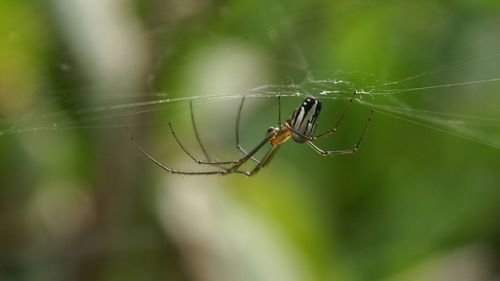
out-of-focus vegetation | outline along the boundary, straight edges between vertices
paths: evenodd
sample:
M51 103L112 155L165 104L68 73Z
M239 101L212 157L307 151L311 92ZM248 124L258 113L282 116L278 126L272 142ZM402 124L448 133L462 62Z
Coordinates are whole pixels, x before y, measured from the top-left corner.
M500 113L500 82L458 84L500 77L500 2L496 1L223 1L197 0L99 1L77 0L26 1L2 0L0 8L0 280L414 280L496 280L500 273L500 149L479 142L498 143ZM376 113L358 155L333 158L320 157L305 145L286 143L269 166L250 179L237 174L224 177L170 176L151 163L134 147L123 127L128 126L140 144L156 158L176 169L201 170L178 147L167 129L170 120L186 147L201 155L190 120L188 101L120 107L133 102L210 95L242 95L268 91L288 93L292 91L319 96L323 86L307 82L321 79L350 81L360 90L385 81L398 81L388 89L409 89L447 84L451 86L393 94L383 98L366 96L363 100L402 104L439 113L457 113L490 119L470 119L478 132L446 115L426 119L476 141L405 121L394 116ZM239 158L234 143L234 127L239 98L212 100L200 97L193 104L199 132L211 155L221 159ZM268 127L277 123L277 103L275 99L248 98L242 116L241 140L246 149L261 140ZM317 143L324 148L348 148L356 141L370 108L355 102L335 136ZM332 128L345 101L324 99L319 131ZM285 117L293 110L301 98L283 97L282 112ZM486 129L494 135L482 135Z

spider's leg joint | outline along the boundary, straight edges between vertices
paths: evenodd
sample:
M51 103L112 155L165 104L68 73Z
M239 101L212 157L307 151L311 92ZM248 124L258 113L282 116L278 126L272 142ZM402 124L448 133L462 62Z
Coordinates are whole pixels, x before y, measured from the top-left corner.
M223 176L231 174L233 172L235 172L233 170L229 169L225 169L219 174Z

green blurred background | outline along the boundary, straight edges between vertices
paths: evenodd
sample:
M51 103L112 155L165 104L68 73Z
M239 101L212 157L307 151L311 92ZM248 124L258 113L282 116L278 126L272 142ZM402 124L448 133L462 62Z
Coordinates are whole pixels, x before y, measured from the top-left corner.
M0 232L0 280L468 280L498 280L500 272L500 216L499 83L455 84L500 77L500 1L304 1L126 0L104 1L73 0L27 1L4 0L0 2ZM270 165L255 176L197 177L168 175L142 156L122 127L128 126L139 143L156 158L175 169L202 170L180 150L167 129L171 120L180 138L196 155L202 155L196 142L186 101L119 107L133 102L195 96L294 93L320 95L322 85L309 82L320 79L351 81L360 90L385 81L402 81L386 87L373 88L374 93L396 88L397 94L364 99L379 104L407 104L415 108L441 113L450 112L491 118L455 126L449 116L436 117L444 129L465 133L463 138L376 112L358 155L333 158L321 158L305 145L286 143ZM222 160L240 157L234 146L234 127L239 98L213 100L201 97L193 102L197 126L208 150ZM277 104L275 98L249 98L243 110L241 140L247 149L262 139L268 127L277 124ZM325 148L348 148L355 142L371 108L355 103L335 136L317 143ZM332 127L345 101L325 99L319 122L321 131ZM288 115L302 98L286 97L282 99L282 115ZM450 83L456 86L402 93L398 90Z

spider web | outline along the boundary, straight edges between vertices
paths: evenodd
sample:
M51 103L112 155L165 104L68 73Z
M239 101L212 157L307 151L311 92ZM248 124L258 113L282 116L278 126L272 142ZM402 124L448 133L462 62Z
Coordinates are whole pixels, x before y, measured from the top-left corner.
M154 90L142 95L138 93L118 93L105 92L96 98L89 97L94 91L93 87L63 89L71 93L66 95L46 92L39 96L35 106L17 120L3 119L0 129L0 140L17 135L28 138L34 135L49 135L61 132L99 131L122 136L124 142L129 141L122 128L127 127L142 128L151 126L150 134L163 142L161 132L168 131L168 121L183 121L189 131L189 102L193 102L197 109L196 119L203 119L212 114L218 106L227 107L236 106L243 95L247 98L250 107L252 102L268 105L272 112L267 112L271 116L276 116L276 97L280 95L291 110L304 96L311 95L319 97L325 104L325 112L330 106L343 105L356 91L355 105L367 112L371 108L375 109L374 121L370 126L375 129L383 127L382 116L402 127L417 125L425 131L436 131L500 150L500 125L499 106L500 73L497 67L500 55L493 45L489 49L493 54L455 61L449 64L428 68L425 72L415 71L407 77L386 77L378 73L368 73L345 70L334 70L334 66L325 71L313 63L300 38L292 32L293 28L284 28L282 33L291 38L294 56L286 61L280 61L281 65L296 65L299 74L282 73L278 79L270 79L269 83L262 82L254 86L245 86L238 90L207 89L203 91L173 91ZM254 110L244 121L247 125L252 123L262 138L263 130L274 123L264 123L259 117L259 111ZM229 126L233 134L234 113L231 112L219 127ZM400 136L398 131L391 131L391 136L399 136L388 141L411 142L410 138ZM322 126L326 116L322 114L319 118ZM221 129L211 125L208 130ZM350 248L348 254L357 255ZM353 116L364 121L364 116ZM402 256L398 255L394 260L400 260ZM283 110L284 117L290 112ZM377 251L377 256L385 257ZM372 266L377 270L382 266ZM293 17L284 15L287 20ZM210 107L212 111L202 110ZM283 34L277 29L278 36ZM468 54L458 57L467 58ZM379 163L391 160L383 159ZM44 148L37 143L37 148ZM184 65L173 67L179 69ZM378 257L371 260L380 261ZM182 131L181 126L175 126ZM220 140L224 137L217 135Z
M278 95L286 99L312 95L324 100L347 100L356 92L355 103L375 110L376 113L398 120L404 121L495 148L500 149L500 116L491 108L497 101L497 94L500 84L500 76L495 67L500 57L500 53L496 52L476 58L458 61L401 79L380 80L376 78L377 74L343 71L321 71L312 66L304 50L290 27L289 16L278 10L284 20L281 31L286 37L290 37L295 56L294 61L288 61L284 63L297 65L302 73L298 78L291 78L287 74L287 83L268 83L238 90L224 91L214 90L194 95L194 92L151 92L141 97L139 101L130 102L130 97L136 97L137 93L101 94L98 99L86 100L81 97L77 100L67 96L61 97L40 97L35 107L31 111L15 121L7 120L0 129L0 136L59 130L92 129L106 129L151 125L165 125L170 121L166 118L144 121L138 121L136 117L151 114L167 112L178 109L185 109L188 102L205 103L211 101L221 103L237 100L244 96L248 99L275 99ZM465 71L469 69L483 69L488 71ZM77 89L84 93L93 89ZM472 106L460 106L468 103ZM489 106L491 110L484 110Z
M500 150L500 118L495 116L475 115L440 109L432 109L432 104L413 106L404 101L407 96L417 95L427 97L431 102L439 95L453 95L454 90L466 91L467 95L475 95L474 86L488 86L492 85L496 87L500 84L500 77L466 81L440 83L436 84L410 88L402 87L410 81L445 72L458 67L465 67L477 61L470 61L444 66L426 73L417 75L398 81L380 82L376 84L359 87L351 81L342 79L309 79L301 83L279 84L266 84L253 88L238 91L176 97L166 93L155 93L148 96L145 100L134 102L116 103L116 97L99 101L102 105L78 108L72 111L72 118L68 118L68 110L42 112L45 108L50 108L55 99L48 102L24 116L6 128L0 129L0 136L56 130L89 129L107 129L159 124L167 124L168 120L144 123L133 123L130 119L140 115L171 110L180 107L184 107L187 102L204 103L211 101L219 102L228 102L232 100L240 100L243 95L248 99L275 99L279 96L283 98L300 97L312 95L324 100L347 100L356 91L355 103L374 109L376 113L465 139L495 148ZM488 103L488 100L477 100L478 103ZM438 95L435 90L446 90Z

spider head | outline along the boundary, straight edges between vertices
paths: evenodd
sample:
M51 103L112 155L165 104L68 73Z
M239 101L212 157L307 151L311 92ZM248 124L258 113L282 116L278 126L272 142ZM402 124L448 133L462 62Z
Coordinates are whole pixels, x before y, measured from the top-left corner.
M267 131L267 134L265 135L276 135L278 130L278 128L273 127L269 127Z

